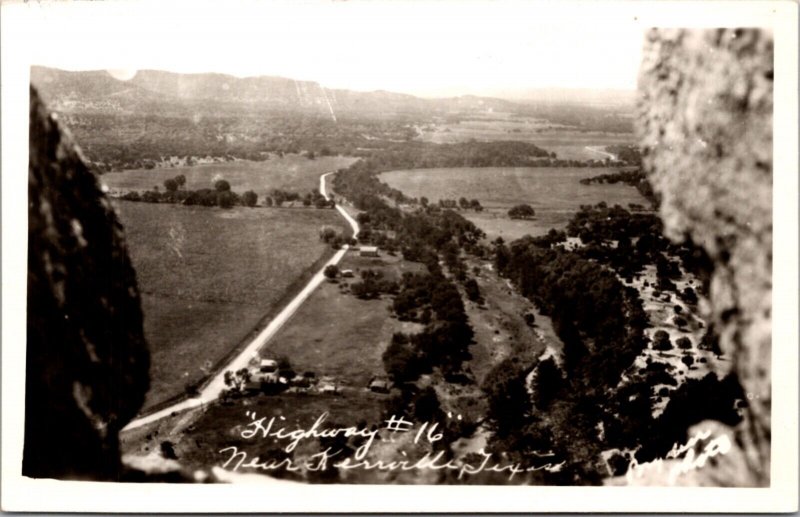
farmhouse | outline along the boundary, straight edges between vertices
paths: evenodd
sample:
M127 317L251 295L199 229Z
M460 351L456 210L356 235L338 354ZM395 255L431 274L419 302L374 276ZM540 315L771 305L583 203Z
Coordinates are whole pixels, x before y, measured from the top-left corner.
M374 246L360 246L360 256L367 257L378 257L378 247Z

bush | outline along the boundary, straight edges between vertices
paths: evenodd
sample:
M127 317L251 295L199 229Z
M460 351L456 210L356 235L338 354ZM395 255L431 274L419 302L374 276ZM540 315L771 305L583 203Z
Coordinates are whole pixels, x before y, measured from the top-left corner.
M673 322L676 326L681 327L685 327L688 323L686 319L684 317L680 316L676 316L673 320Z
M691 349L692 347L692 341L687 337L683 336L676 340L676 344L679 348L684 349Z

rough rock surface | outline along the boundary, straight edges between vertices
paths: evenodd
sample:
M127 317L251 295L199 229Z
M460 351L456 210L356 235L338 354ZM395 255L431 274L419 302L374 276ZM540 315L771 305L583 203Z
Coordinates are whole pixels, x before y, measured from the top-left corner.
M35 90L31 89L30 120L27 339L25 436L22 473L27 476L78 479L117 479L121 468L117 433L140 409L149 384L149 354L143 333L141 309L135 274L128 256L122 229L109 202L84 164L78 149L41 102Z
M736 450L726 455L708 473L707 484L769 485L771 388L772 193L773 35L759 30L725 30L653 30L647 35L639 82L638 134L644 153L643 165L655 190L662 195L661 213L668 236L677 241L689 238L706 251L714 264L709 296L710 320L719 332L721 349L728 356L750 402L743 423L733 429Z

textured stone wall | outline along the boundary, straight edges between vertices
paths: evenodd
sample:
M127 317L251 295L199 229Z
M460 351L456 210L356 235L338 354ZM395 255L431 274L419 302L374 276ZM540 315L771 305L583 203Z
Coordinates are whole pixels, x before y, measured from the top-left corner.
M749 405L744 422L732 431L736 449L722 458L716 468L709 469L707 483L769 485L771 388L772 195L773 35L759 30L653 30L647 35L639 82L638 135L645 154L643 162L654 189L662 195L661 213L669 237L679 242L687 237L706 250L714 265L709 296L709 317L720 334L720 345L747 394Z
M22 474L27 476L78 479L116 479L121 469L117 432L140 410L149 382L149 355L143 333L141 308L134 271L129 260L121 227L106 196L100 191L95 178L87 169L76 146L41 102L35 90L31 89L30 118L28 271L25 437Z

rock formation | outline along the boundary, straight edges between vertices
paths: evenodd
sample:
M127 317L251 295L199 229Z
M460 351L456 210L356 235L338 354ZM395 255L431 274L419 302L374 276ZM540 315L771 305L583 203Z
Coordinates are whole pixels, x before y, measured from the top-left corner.
M701 484L769 485L771 390L772 198L773 41L771 33L752 29L727 30L652 30L647 36L639 83L638 134L644 155L643 164L653 187L662 197L660 209L668 236L677 242L688 238L704 249L714 264L709 296L709 318L719 333L720 344L744 388L749 403L743 423L732 430L734 450L721 458L716 467L702 470Z
M29 206L25 438L23 460L23 476L69 479L117 480L121 470L118 432L140 409L149 384L149 354L143 333L141 309L135 274L129 259L121 226L107 198L101 191L93 174L88 171L75 144L41 102L36 91L32 87L30 107Z

